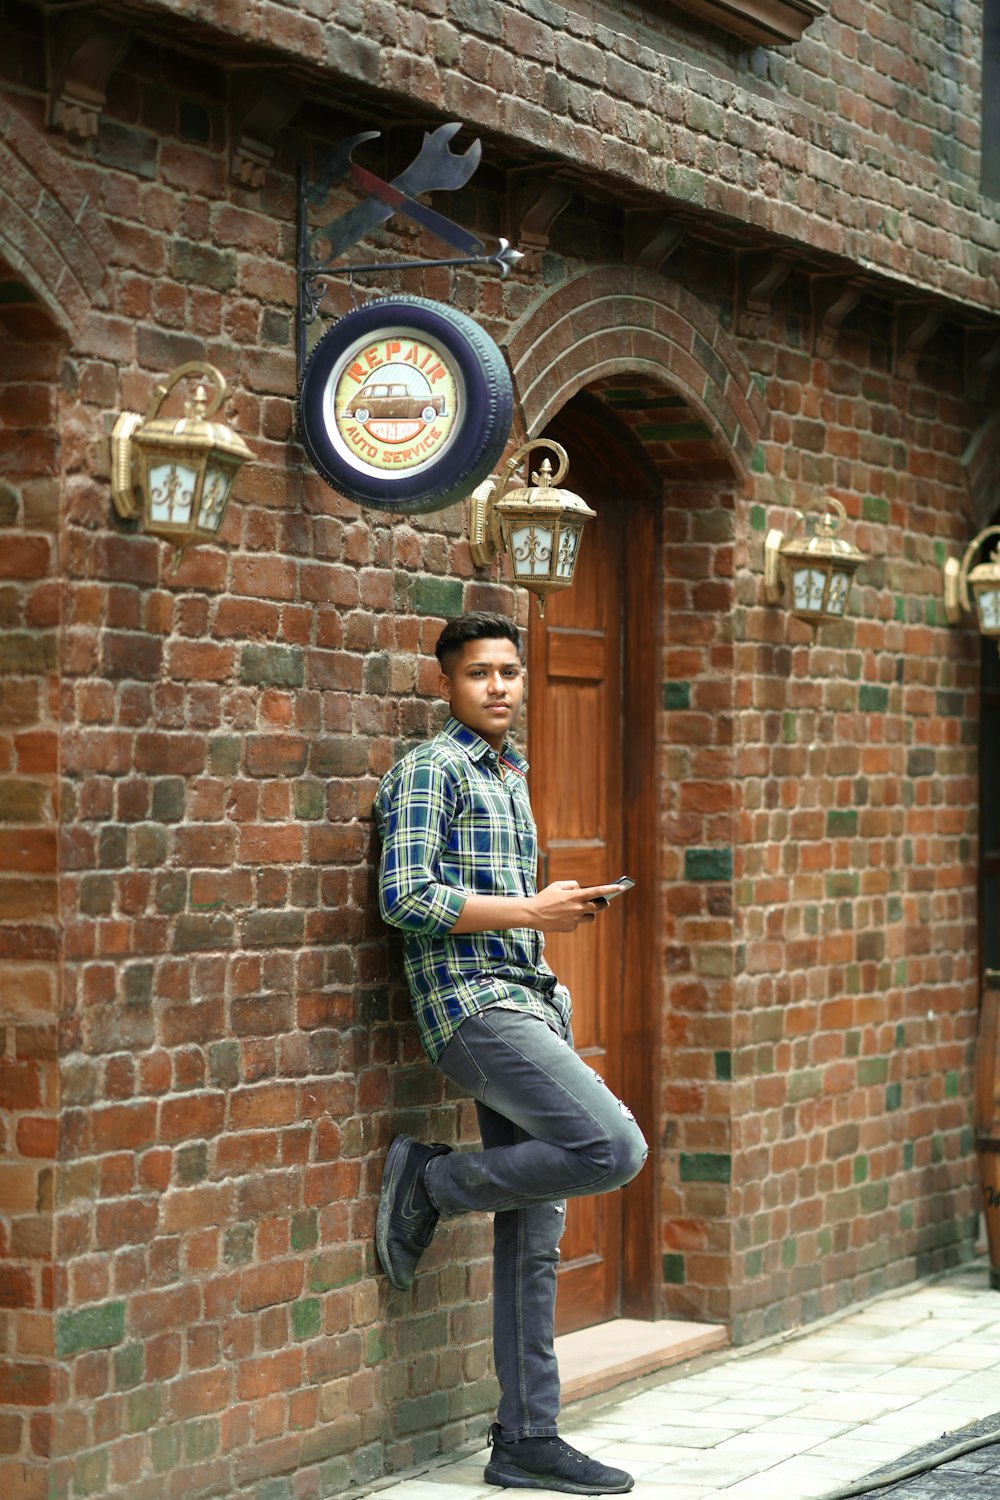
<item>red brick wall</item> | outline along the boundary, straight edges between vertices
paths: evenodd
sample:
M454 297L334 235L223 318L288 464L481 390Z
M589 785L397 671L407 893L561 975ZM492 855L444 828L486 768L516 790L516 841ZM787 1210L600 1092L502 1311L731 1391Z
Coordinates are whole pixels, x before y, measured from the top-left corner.
M59 576L60 448L54 381L61 361L51 324L31 302L10 301L3 328L4 353L0 375L0 1475L11 1469L10 1496L33 1495L30 1479L22 1485L21 1459L36 1460L48 1452L50 1429L45 1410L53 1393L53 1217L59 1100L58 1047L60 929L57 850L60 689L58 635L61 601Z
M48 298L74 273L68 353L5 369L3 437L36 423L50 438L1 493L3 626L31 637L0 687L0 759L6 785L42 788L0 832L20 864L3 870L6 922L3 1067L12 1094L0 1167L22 1196L0 1221L11 1306L2 1308L0 1447L24 1493L117 1495L330 1493L480 1432L490 1409L488 1225L469 1221L442 1233L412 1296L390 1295L375 1271L370 1235L383 1150L398 1128L434 1139L473 1139L474 1117L422 1061L399 977L398 951L373 916L371 791L393 757L437 722L430 649L441 617L478 604L512 608L511 591L472 574L460 509L413 521L365 515L327 490L293 441L293 162L362 126L342 103L308 102L259 192L230 180L226 75L180 26L177 52L140 40L112 79L97 139L80 145L45 131L41 36L18 10L4 64L17 169L0 175L21 210L17 278ZM528 425L584 381L583 334L606 375L643 360L719 419L699 453L712 482L684 480L648 445L665 476L661 712L663 878L660 1180L664 1310L731 1320L736 1338L752 1337L967 1254L971 1244L968 1044L974 1022L975 642L943 627L937 602L943 553L969 534L959 454L987 409L964 397L957 325L948 324L911 379L894 371L886 285L872 289L829 360L814 357L807 259L784 287L762 332L740 335L734 315L735 243L691 243L629 296L685 314L636 343L588 312L535 409ZM432 18L415 9L338 10L339 32L284 6L264 6L270 44L333 59L341 81L378 83L517 136L508 148L587 164L548 253L507 282L465 274L405 283L475 311L498 338L531 325L542 344L577 295L566 284L602 259L593 287L622 283L623 215L586 200L586 179L728 214L992 306L990 221L964 194L975 175L976 17L950 23L939 62L885 8L836 6L790 53L738 52L676 13L619 20L546 5L537 16L481 0ZM180 360L209 357L232 379L231 418L253 447L218 547L197 549L172 573L166 548L114 521L109 508L107 431L120 409L144 410L155 381ZM871 556L846 621L818 638L761 602L762 532L825 488L842 497ZM507 229L519 200L484 169L485 187L459 204L468 221ZM49 751L60 724L61 907L52 898L55 781ZM49 1402L45 1264L54 1235L55 1402ZM31 246L55 213L68 262ZM403 166L417 133L398 131L388 161ZM935 77L952 68L957 103L948 115ZM58 1181L45 1177L58 1105Z

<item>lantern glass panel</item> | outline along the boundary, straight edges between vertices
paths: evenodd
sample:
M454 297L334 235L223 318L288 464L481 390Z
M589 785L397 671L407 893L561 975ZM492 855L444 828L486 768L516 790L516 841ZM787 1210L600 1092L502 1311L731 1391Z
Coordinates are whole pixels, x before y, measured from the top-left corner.
M979 617L981 634L1000 634L1000 584L995 583L983 588L976 589L976 601Z
M827 611L833 615L840 616L844 615L850 582L850 577L845 573L837 572L831 574L829 590L827 601Z
M552 560L554 528L533 520L524 524L511 527L509 551L515 575L518 579L525 578L549 577Z
M559 539L556 566L556 577L562 580L571 581L573 576L582 527L564 526Z
M791 575L792 585L793 606L796 611L811 614L817 614L823 610L827 574L825 570L807 565L793 568Z
M190 523L193 502L201 468L182 464L173 458L163 462L151 463L148 472L149 521L174 525L186 525Z
M218 531L225 512L230 490L236 473L218 466L208 466L206 472L199 508L198 521L199 528L213 533Z

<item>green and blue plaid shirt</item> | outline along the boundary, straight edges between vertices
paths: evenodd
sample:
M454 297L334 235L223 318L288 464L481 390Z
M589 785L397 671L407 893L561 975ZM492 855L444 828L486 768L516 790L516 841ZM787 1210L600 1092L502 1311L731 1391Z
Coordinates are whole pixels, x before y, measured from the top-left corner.
M544 961L542 934L527 928L451 935L467 894L520 898L536 893L537 837L526 784L527 762L506 742L499 755L475 732L451 717L437 736L407 754L382 778L373 806L382 846L379 892L382 917L405 934L405 970L424 1049L434 1061L465 1018L492 1004L531 1012L557 1027L569 1021L570 997Z

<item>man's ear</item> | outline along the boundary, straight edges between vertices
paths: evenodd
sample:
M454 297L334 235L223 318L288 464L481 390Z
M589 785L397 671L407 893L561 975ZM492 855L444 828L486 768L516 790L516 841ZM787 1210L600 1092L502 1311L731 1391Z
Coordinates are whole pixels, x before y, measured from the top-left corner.
M440 697L450 704L451 688L450 678L444 672L440 672L439 679L438 692Z

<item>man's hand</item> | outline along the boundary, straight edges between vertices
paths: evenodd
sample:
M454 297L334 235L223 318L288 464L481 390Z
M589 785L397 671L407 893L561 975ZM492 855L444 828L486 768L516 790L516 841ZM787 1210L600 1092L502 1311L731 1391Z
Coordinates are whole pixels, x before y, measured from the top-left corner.
M529 903L532 913L531 926L540 931L574 931L581 923L594 921L598 909L593 904L595 898L619 893L621 887L615 883L593 887L581 887L575 880L559 880L551 883L531 898Z

